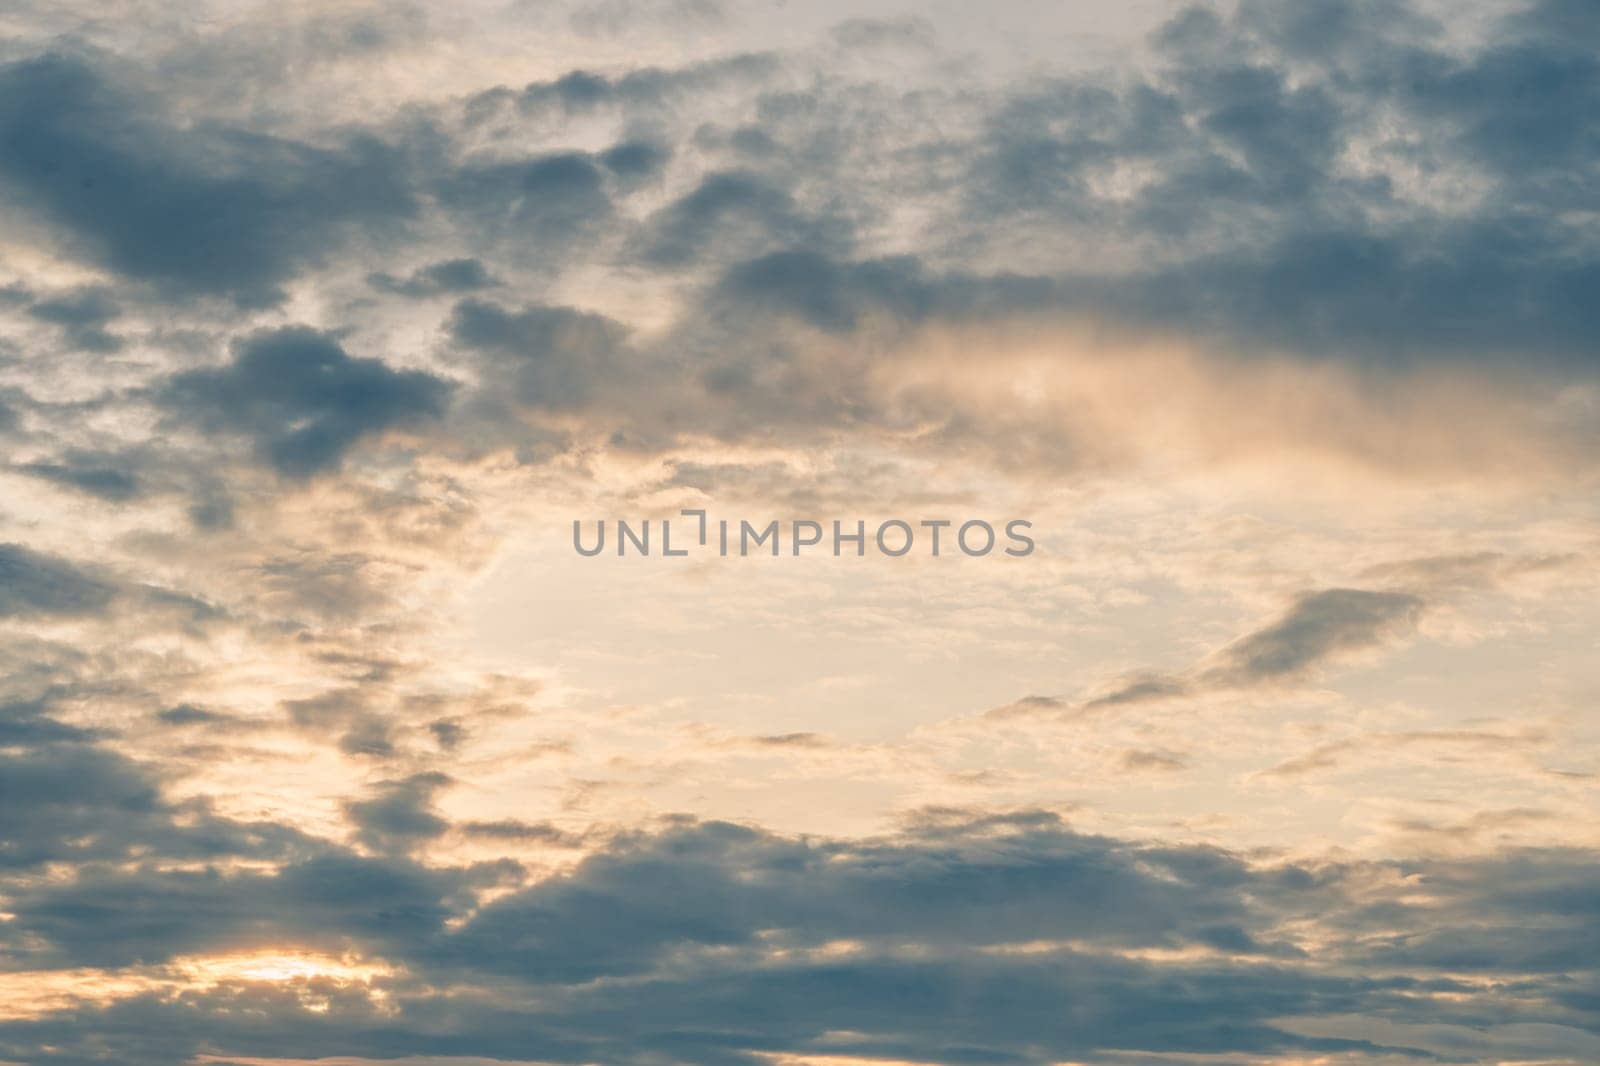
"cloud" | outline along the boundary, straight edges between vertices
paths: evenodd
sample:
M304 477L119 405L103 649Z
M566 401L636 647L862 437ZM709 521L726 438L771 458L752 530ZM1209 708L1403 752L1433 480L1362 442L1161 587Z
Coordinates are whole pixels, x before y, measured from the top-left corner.
M1314 591L1300 596L1279 620L1238 640L1221 651L1203 676L1206 682L1227 686L1243 686L1298 677L1332 657L1374 646L1413 627L1427 605L1420 597L1405 592L1337 588Z
M634 138L619 142L598 155L599 160L615 177L626 182L641 182L659 176L671 157L670 147L645 138Z
M734 265L718 284L718 294L740 308L770 309L797 315L824 329L841 330L852 328L865 308L886 306L901 313L936 306L936 296L928 291L915 261L907 259L881 263L840 263L813 250L777 251Z
M392 148L368 136L332 147L320 147L207 124L185 127L165 120L157 99L109 79L88 55L58 53L7 64L0 74L0 183L109 269L131 280L152 282L180 297L227 296L249 305L279 301L283 283L333 249L345 233L391 226L415 210L401 158Z
M1383 646L1409 633L1434 602L1410 591L1327 588L1299 594L1278 618L1238 638L1181 673L1142 671L1114 682L1109 689L1076 703L1054 696L1031 696L987 712L986 717L1001 719L1044 715L1074 717L1083 713L1220 692L1296 683L1355 653Z
M18 544L0 544L0 617L71 617L98 613L108 605L116 593L114 586L81 570L65 560L38 552Z
M220 368L185 371L172 377L159 392L159 404L177 421L190 422L206 431L247 438L261 460L286 477L303 479L338 468L351 448L390 429L421 423L442 413L452 385L422 371L396 371L376 359L350 357L333 337L304 327L290 327L253 334L235 344L232 362Z
M1160 751L1130 750L1123 753L1120 764L1123 770L1134 772L1174 772L1186 769L1189 765L1183 757Z
M1368 575L1396 581L1398 586L1384 589L1328 588L1299 594L1278 619L1231 642L1181 677L1153 674L1134 678L1111 693L1089 702L1095 707L1176 696L1196 691L1237 689L1302 680L1326 666L1366 650L1380 648L1410 634L1426 614L1466 590L1498 587L1525 575L1566 570L1583 561L1575 556L1520 558L1494 553L1426 557L1369 568Z
M538 261L553 266L562 262L562 253L593 235L612 219L613 207L602 167L585 153L560 152L522 160L465 163L446 176L437 194L441 202L461 219L471 221L495 238L534 242Z
M706 175L695 189L655 214L647 223L648 235L642 257L647 263L670 268L702 263L713 254L720 258L742 259L776 245L805 248L811 255L848 242L848 234L840 223L807 217L787 192L762 176L739 172L722 172Z
M92 352L111 353L122 348L122 340L107 330L106 326L120 316L122 310L105 287L88 287L35 301L28 309L28 313L34 318L60 326L69 345Z
M384 783L367 799L346 804L346 813L356 827L356 839L366 847L380 852L398 848L402 851L411 845L442 835L449 825L432 807L432 796L451 782L443 773L434 772L414 775L403 780Z
M0 752L0 830L0 867L12 870L37 870L51 864L66 864L97 877L95 864L156 857L165 862L215 862L233 858L265 859L282 856L307 839L292 827L268 822L240 822L214 816L205 803L173 804L164 799L154 769L117 753L85 731L65 728L54 730L38 729L6 737L8 749ZM97 912L77 915L86 941L92 938ZM108 953L125 951L112 937L105 943ZM8 896L23 887L21 880L8 883ZM14 938L15 928L2 935Z
M554 79L529 83L518 93L500 87L481 94L469 104L470 112L484 118L498 106L513 101L520 111L537 113L556 107L567 110L581 110L602 105L644 109L668 106L689 95L713 90L757 86L781 69L781 59L772 53L743 53L691 62L675 68L640 66L612 77L579 68Z
M499 284L480 259L473 258L457 258L436 262L419 268L402 280L382 271L368 276L369 283L380 290L411 297L422 297L471 291L493 287Z
M70 452L61 457L61 462L37 461L17 464L11 468L19 473L74 490L111 503L121 503L136 499L144 494L145 488L136 469L131 469L125 458L87 452Z
M1343 1061L1584 1059L1600 1002L1584 737L1595 428L1595 15L1567 0L1441 23L1401 0L1250 1L1182 11L1113 74L985 51L1015 12L855 20L759 53L791 25L692 4L504 5L480 19L438 21L417 10L159 17L135 34L126 11L29 9L0 75L0 430L7 445L0 597L0 1061L75 1063L352 1057L641 1063ZM659 515L706 497L804 515L850 506L1040 510L1040 554L1020 566L854 569L846 579L694 565L643 599L561 574L518 538L560 513ZM936 718L1030 691L992 716L1074 719L1071 740ZM1302 690L1409 642L1423 623L1435 645L1359 676L1360 702ZM1462 753L1512 763L1517 795L1493 795ZM1183 741L1149 716L1087 713L1184 701ZM1290 739L1265 775L1239 771L1262 737ZM1069 37L1039 8L1017 48ZM1116 661L1155 665L1072 692ZM261 952L291 960L276 972L240 966Z
M1201 7L1177 16L1156 38L1169 68L1124 90L1068 80L1022 91L991 120L987 149L974 165L974 226L1020 215L1176 245L1175 261L1114 276L1081 271L1061 288L1064 298L1114 309L1123 316L1270 348L1388 363L1474 354L1505 361L1531 349L1556 362L1585 364L1583 338L1595 329L1591 309L1577 297L1598 269L1590 241L1572 236L1557 220L1574 193L1570 175L1594 159L1593 98L1600 85L1593 56L1552 32L1535 11L1509 21L1495 41L1461 54L1437 46L1438 27L1404 4L1251 4L1224 19Z
M481 301L469 300L456 304L447 327L451 340L462 347L485 355L487 362L486 398L510 400L529 407L556 410L578 410L595 403L597 390L610 391L624 371L621 356L627 336L626 326L605 317L569 308L533 305L514 311Z
M1519 747L1536 746L1546 743L1548 739L1538 731L1509 732L1489 730L1439 730L1404 732L1374 732L1320 745L1304 754L1283 762L1263 772L1267 777L1291 777L1338 767L1352 757L1375 752L1382 753L1408 748L1445 749L1456 747L1494 752L1501 752Z
M187 704L181 704L176 706L163 709L156 714L157 719L164 724L177 727L208 725L237 724L237 719L232 716Z
M1513 1024L1584 1026L1593 1014L1571 981L1592 981L1592 954L1581 931L1594 910L1581 888L1593 874L1594 856L1570 850L1407 865L1252 863L1216 849L1123 841L1074 833L1043 813L989 817L956 812L865 841L786 838L747 827L689 821L616 837L575 866L473 909L471 891L504 882L504 867L427 871L399 858L360 859L327 845L270 873L83 869L68 883L42 883L14 893L6 935L31 938L30 958L70 966L210 958L261 942L383 959L388 978L311 977L279 984L222 982L167 997L138 994L0 1022L0 1046L9 1055L46 1040L72 1054L90 1032L117 1032L124 1061L146 1063L194 1053L280 1057L405 1054L533 1058L550 1061L748 1061L757 1053L860 1055L926 1062L1104 1060L1132 1051L1238 1056L1340 1051L1416 1055L1433 1050L1420 1033L1396 1032L1395 1043L1297 1035L1300 1020L1357 1013L1409 1024L1495 1006L1495 1034L1480 1033L1480 1046L1515 1037ZM1518 976L1518 991L1505 995L1453 977L1462 971ZM1302 934L1325 945L1313 953L1287 939Z

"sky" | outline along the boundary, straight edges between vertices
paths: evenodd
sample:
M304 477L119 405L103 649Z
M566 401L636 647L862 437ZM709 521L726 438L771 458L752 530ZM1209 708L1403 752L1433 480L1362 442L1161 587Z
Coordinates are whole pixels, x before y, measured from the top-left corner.
M12 0L0 10L0 1066L485 1066L489 1064L1371 1066L1434 1062L1569 1066L1600 1061L1600 476L1600 8L1586 0L983 3L485 0L451 3ZM716 522L780 523L780 551L716 552ZM867 530L865 550L790 549L799 521ZM693 550L616 555L619 519ZM997 550L970 556L949 539L967 521L1001 531ZM872 531L899 520L917 537L902 557L878 550ZM1033 551L1006 554L1008 522L1026 521ZM605 522L613 539L593 558L573 545ZM936 556L921 522L951 521Z

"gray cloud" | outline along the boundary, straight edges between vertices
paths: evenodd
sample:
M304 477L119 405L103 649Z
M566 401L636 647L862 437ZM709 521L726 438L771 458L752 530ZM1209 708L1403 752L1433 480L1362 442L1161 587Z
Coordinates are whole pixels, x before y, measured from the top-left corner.
M617 179L630 184L644 181L659 176L671 157L671 147L643 137L635 137L618 143L599 154L598 159Z
M623 369L622 355L627 335L626 328L614 320L564 307L530 306L514 312L490 303L469 300L457 304L448 325L449 336L456 344L489 357L486 392L490 398L503 397L526 406L549 409L578 409L595 400L597 390L611 391Z
M355 138L337 147L318 147L207 124L182 128L163 118L159 99L107 79L88 57L62 53L6 65L0 76L0 182L104 265L133 279L153 282L181 296L225 295L253 305L278 300L282 283L329 251L348 228L384 226L409 216L414 207L401 160L391 148L372 138Z
M569 250L613 220L613 205L604 169L585 152L558 152L523 160L464 163L444 178L437 195L441 203L460 219L470 222L491 240L513 239L517 242L510 254L528 262L520 242L532 241L533 262L549 267L563 264Z
M369 275L369 283L380 290L412 297L421 297L466 292L493 287L500 284L481 261L475 258L458 258L435 262L419 268L404 279L382 272Z
M34 318L60 326L70 346L93 352L110 353L122 348L122 340L105 328L120 315L121 309L106 288L89 287L37 300L29 306L28 313Z
M90 452L72 451L60 457L60 461L38 461L16 464L12 470L113 503L125 502L139 498L146 491L137 469L121 457Z
M1153 69L988 83L894 66L864 82L827 65L846 51L930 44L920 21L845 23L821 54L731 56L670 68L569 72L519 88L366 107L401 82L352 65L338 124L304 102L307 70L380 53L422 84L402 46L426 43L421 14L331 16L270 35L182 41L153 64L72 47L0 65L0 184L22 263L50 262L53 280L0 287L9 332L0 343L0 432L28 431L5 470L121 507L85 507L110 554L225 575L273 651L300 656L306 683L236 710L198 645L228 618L208 601L14 543L1 548L0 950L8 967L129 969L154 980L182 956L283 947L382 961L373 984L235 979L0 1019L0 1060L164 1066L195 1056L477 1056L573 1062L740 1064L788 1056L1012 1063L1315 1054L1524 1061L1600 1027L1593 853L1579 848L1501 850L1466 860L1289 862L1195 845L1088 835L1047 814L931 813L883 836L846 839L679 818L644 828L580 827L515 817L450 820L443 790L472 772L502 700L403 696L405 593L357 526L406 526L414 498L470 515L473 472L450 464L507 446L529 464L582 445L657 450L687 439L802 445L814 466L749 456L669 456L656 489L827 501L817 469L867 496L905 471L834 456L826 444L903 437L973 458L979 435L940 395L898 408L873 389L886 355L921 327L1074 316L1196 340L1247 376L1254 351L1377 372L1419 360L1588 384L1594 367L1600 21L1581 0L1542 0L1462 43L1400 1L1244 2L1228 14L1194 7L1156 34ZM998 713L1059 716L1203 693L1274 691L1400 641L1445 600L1574 563L1485 552L1407 560L1306 592L1202 660L1124 678L1084 699L1030 695ZM188 775L247 725L374 775L327 809L345 823L326 840L281 820L221 816ZM1284 776L1403 746L1533 744L1523 736L1462 729L1336 739L1273 771ZM412 430L431 461L395 471L404 489L363 485L362 450ZM722 750L765 761L827 747L827 737L799 731L735 737ZM271 493L325 492L347 522L267 518ZM418 339L464 381L351 355ZM1109 754L1128 774L1183 770L1183 755L1118 739ZM56 620L140 638L55 647L22 631ZM1294 1020L1336 1014L1371 1023L1348 1039L1298 1036ZM404 545L461 552L455 523L430 517ZM569 849L556 869L459 857L546 849ZM1007 428L1008 454L1033 454L1051 419ZM625 33L630 7L607 3L586 26ZM164 534L175 495L205 537ZM169 445L100 435L145 432L153 404ZM290 307L326 328L285 327L275 310ZM85 679L47 677L59 658Z
M161 390L158 402L177 420L193 423L208 431L248 438L263 461L288 478L305 478L337 468L356 443L392 428L419 423L442 413L452 386L444 380L419 371L395 371L379 360L350 357L333 337L301 327L256 333L235 344L233 361L222 368L190 370L174 376Z
M356 840L374 851L404 850L413 844L437 837L448 829L449 823L438 814L432 803L433 796L451 782L443 773L433 772L413 775L403 780L388 782L378 787L369 798L346 804L346 814L356 826Z
M1156 38L1171 62L1164 75L1125 91L1069 82L1019 96L996 115L978 174L988 217L1041 212L1187 248L1178 262L1116 280L1079 274L1073 300L1119 308L1123 314L1302 352L1345 354L1381 361L1490 352L1506 359L1531 348L1558 359L1584 359L1596 324L1590 303L1580 298L1599 270L1591 237L1564 227L1557 218L1581 194L1571 179L1600 153L1593 131L1600 67L1578 40L1557 34L1543 4L1509 20L1493 43L1463 55L1438 47L1439 29L1401 4L1340 2L1311 5L1247 3L1225 20L1198 6L1173 20ZM1471 206L1399 186L1398 175L1410 166L1428 168L1486 190ZM1341 162L1341 152L1383 128L1375 172L1357 173ZM1109 196L1098 182L1119 164L1149 168L1151 180Z
M1493 752L1501 752L1519 747L1539 746L1547 742L1547 738L1537 731L1517 733L1489 730L1441 730L1416 732L1384 732L1361 735L1320 745L1305 753L1264 771L1264 776L1292 777L1316 771L1335 768L1350 757L1369 752L1382 752L1413 748L1441 750L1456 747Z
M529 83L519 92L501 87L481 93L469 103L469 114L482 122L507 103L524 112L540 113L553 108L577 112L602 105L635 108L658 108L671 105L696 92L733 87L747 88L761 84L782 66L778 56L765 53L748 53L715 58L673 69L642 67L611 77L579 68L552 80Z
M262 859L282 856L308 839L291 827L268 822L242 822L216 817L204 802L175 805L164 800L154 769L118 754L84 730L36 728L23 735L14 731L4 738L10 749L0 751L0 868L31 871L47 864L86 864L81 868L92 875L95 863L123 861L142 856L157 856L166 861L218 861L235 857ZM86 938L90 936L100 911L78 915ZM26 880L3 885L7 898L14 897ZM20 709L14 704L5 708L8 722ZM49 724L52 719L35 717L37 725ZM120 951L111 938L106 950Z
M0 548L0 617L28 617L73 616L98 613L108 605L116 593L116 588L102 579L90 575L64 560L15 544L2 544Z
M222 725L237 725L238 721L234 716L210 710L190 704L182 704L158 711L155 718L164 724L176 727Z
M505 864L429 871L399 857L359 858L325 844L287 859L275 873L83 869L68 883L43 883L13 891L5 936L31 938L35 958L71 965L147 962L283 939L328 951L365 950L405 969L375 985L386 995L381 1016L366 991L314 980L282 997L270 987L226 984L162 1001L141 997L0 1024L0 1050L26 1059L45 1041L74 1056L89 1033L113 1034L124 1062L152 1063L194 1051L277 1056L434 1054L572 1061L751 1062L758 1053L879 1055L929 1062L1112 1060L1116 1051L1235 1055L1344 1050L1424 1055L1417 1045L1298 1037L1288 1022L1299 1015L1374 1014L1396 1021L1492 1016L1505 1025L1592 1026L1595 1008L1578 991L1593 984L1592 899L1593 855L1569 850L1391 867L1253 864L1216 849L1136 843L1074 833L1046 814L983 817L951 813L871 841L795 840L736 825L691 822L617 837L568 873L547 876L452 923L478 891L515 874ZM1329 945L1307 954L1283 936L1312 922ZM1453 979L1462 970L1517 977L1500 990ZM1185 961L1157 961L1138 949L1188 946L1199 953ZM1425 878L1431 891L1415 894L1382 873ZM314 1013L297 994L323 1002Z
M823 136L802 124L815 108L771 109L757 132L774 151L745 156L739 181L717 173L658 220L665 233L701 236L656 244L658 262L737 260L717 294L745 305L796 314L826 329L850 328L868 310L906 321L967 318L1007 310L1072 310L1211 339L1231 350L1264 349L1386 366L1418 360L1526 359L1583 368L1597 323L1586 298L1598 270L1593 234L1563 222L1563 212L1591 207L1575 177L1596 159L1592 95L1600 84L1592 54L1548 29L1558 18L1539 9L1506 21L1500 41L1460 53L1438 46L1438 28L1402 4L1336 3L1315 5L1247 4L1228 18L1195 7L1155 38L1166 65L1125 85L1089 78L1040 79L991 101L975 139L916 143L911 158L967 157L958 206L902 174L898 189L943 220L947 236L899 258L851 257L849 233L804 224L794 204L772 191L797 171L837 189L850 184L829 155L859 132L843 118ZM1088 251L1052 262L1021 237L1048 235ZM869 219L884 205L875 189L858 186L851 214ZM1006 250L1026 252L1026 267L1008 267Z
M1277 619L1244 635L1182 673L1146 671L1121 679L1107 691L1074 705L1057 697L1031 697L988 712L991 717L1004 718L1043 714L1072 716L1085 712L1194 695L1205 692L1241 689L1299 681L1350 654L1381 646L1409 632L1433 603L1422 595L1410 591L1331 588L1302 593Z
M838 221L809 217L785 190L765 177L743 172L723 172L706 175L695 189L658 212L647 224L648 237L641 256L646 262L663 267L698 265L712 255L720 259L743 259L776 246L805 248L815 254L848 244L848 228Z
M1280 619L1225 648L1204 675L1206 681L1226 685L1245 685L1297 677L1333 656L1377 645L1414 625L1427 605L1420 597L1404 592L1335 588L1303 594Z

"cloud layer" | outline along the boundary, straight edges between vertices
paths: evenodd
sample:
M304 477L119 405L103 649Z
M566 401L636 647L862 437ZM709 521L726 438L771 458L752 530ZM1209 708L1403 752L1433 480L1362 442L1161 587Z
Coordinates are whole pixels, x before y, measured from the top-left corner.
M974 1063L1590 1062L1600 1058L1594 700L1596 466L1600 17L1580 0L1333 0L918 11L611 0L595 3L434 6L23 5L6 15L0 65L0 1057L4 1063ZM1027 559L579 560L567 548L572 519L675 517L685 507L736 520L1030 518L1040 549Z

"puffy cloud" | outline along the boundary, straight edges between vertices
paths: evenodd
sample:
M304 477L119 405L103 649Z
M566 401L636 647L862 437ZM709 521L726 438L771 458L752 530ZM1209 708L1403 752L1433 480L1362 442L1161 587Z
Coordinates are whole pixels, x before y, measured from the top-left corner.
M347 804L347 813L357 827L356 839L369 848L382 852L398 845L403 850L408 844L437 837L446 831L448 823L436 813L431 804L434 793L449 784L449 777L435 772L415 775L404 780L384 783L371 798Z
M304 478L338 468L347 453L363 439L440 415L452 387L442 379L420 371L395 371L379 360L350 357L334 338L307 328L294 327L256 333L236 344L232 362L220 368L189 370L174 376L161 390L159 401L176 421L191 422L210 432L247 438L263 461L287 477Z
M489 886L506 871L476 868L430 873L399 859L362 859L331 850L286 864L276 874L84 870L69 884L46 884L15 894L10 934L32 937L36 957L71 965L211 958L265 941L330 952L357 944L392 975L365 986L333 974L272 986L226 983L157 1000L138 995L0 1023L0 1044L10 1052L47 1038L71 1055L86 1031L116 1033L125 1062L147 1062L172 1053L163 1032L223 1054L276 1057L391 1052L572 1061L748 1061L758 1053L888 1055L915 1061L1050 1060L1134 1051L1237 1055L1320 1051L1429 1053L1431 1043L1297 1036L1295 1020L1371 1012L1397 1022L1449 1016L1495 995L1453 977L1464 969L1522 977L1517 992L1498 998L1498 1024L1582 1025L1593 1014L1558 975L1589 972L1592 953L1569 938L1592 916L1578 887L1592 874L1593 856L1569 851L1408 867L1256 865L1215 849L1126 842L1072 833L1051 817L1024 813L995 819L948 814L871 841L794 840L728 824L689 823L618 837L567 873L548 876L453 923L469 885ZM1538 947L1525 940L1530 912L1545 930ZM1420 941L1394 932L1432 926L1440 932ZM1313 953L1287 938L1333 938ZM1432 887L1425 897L1406 889L1418 875ZM368 1028L382 1002L382 1030Z
M160 114L159 99L109 80L87 55L57 53L9 64L0 73L0 143L4 148L0 178L17 198L61 229L68 241L121 275L162 286L180 297L222 295L252 305L280 299L282 284L334 247L339 236L351 228L385 226L408 216L415 206L396 151L368 136L334 147L319 147L211 125L181 127Z
M95 352L116 352L122 345L121 340L106 330L106 326L120 315L120 308L105 288L92 287L37 300L27 310L34 318L61 326L70 345Z

